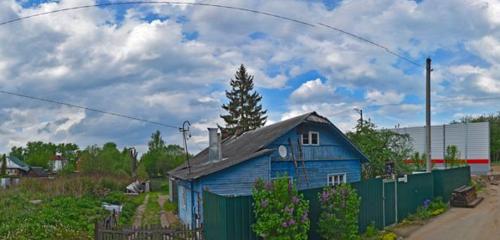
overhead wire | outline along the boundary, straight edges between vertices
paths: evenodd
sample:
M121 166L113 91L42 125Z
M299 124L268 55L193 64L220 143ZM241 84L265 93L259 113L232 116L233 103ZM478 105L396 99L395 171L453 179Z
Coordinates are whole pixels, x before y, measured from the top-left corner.
M121 1L118 2L91 4L65 8L44 12L34 14L11 19L6 21L0 22L0 26L6 25L12 23L21 21L36 17L68 11L98 7L102 7L126 5L152 5L156 4L173 5L204 6L254 13L292 22L310 27L314 27L321 26L326 28L346 35L350 37L369 44L383 50L387 53L418 67L423 67L423 65L411 59L400 54L388 47L362 36L334 26L320 22L316 24L308 22L307 21L270 12L241 7L220 4L201 2L161 1ZM10 93L8 94L19 96L26 97L43 101L61 104L68 106L76 107L96 112L113 115L150 123L167 127L179 128L175 126L139 118L117 113L108 112L101 110L75 105L52 100L39 98L15 93ZM466 101L487 100L500 99L500 97L483 97L485 98L453 99L433 101L433 103L439 103L457 101ZM395 104L377 104L367 105L364 107L375 107L394 106L410 104L411 103L399 103ZM349 111L349 110L338 112L341 113ZM0 91L3 93L8 93L5 91Z
M18 93L2 90L0 90L0 93L9 95L14 96L30 99L38 101L46 102L54 104L62 105L74 108L77 108L86 110L99 113L113 116L118 117L125 118L137 121L139 121L160 126L164 127L171 128L179 129L179 127L172 125L146 119L127 115L119 113L106 111L98 109L74 104L50 99L32 96L24 94Z
M105 3L91 4L64 8L15 18L1 22L0 21L0 26L36 17L62 12L89 8L128 5L152 5L156 4L175 5L200 6L220 8L232 10L248 12L276 18L283 20L292 22L310 27L317 27L318 25L347 35L353 38L364 42L381 49L394 56L418 67L422 67L424 66L400 54L386 46L359 35L340 28L336 27L320 22L316 24L299 19L265 11L242 7L211 3L201 2L197 2L163 1L121 1L119 2Z

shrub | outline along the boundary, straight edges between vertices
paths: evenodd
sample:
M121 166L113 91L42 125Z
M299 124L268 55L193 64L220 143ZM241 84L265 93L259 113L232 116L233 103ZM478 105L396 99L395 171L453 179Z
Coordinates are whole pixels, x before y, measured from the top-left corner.
M349 184L342 184L337 186L331 186L325 187L323 191L319 196L321 206L321 210L319 222L319 232L323 239L339 239L344 240L359 239L358 230L358 219L360 203L360 199L355 190Z
M448 207L448 205L444 202L440 196L432 201L428 199L425 200L422 205L418 207L416 213L408 217L408 220L413 221L422 221L441 214L445 212Z
M308 216L309 204L307 200L304 200L302 195L298 193L295 187L290 183L288 178L284 177L271 182L264 182L262 179L257 181L253 190L254 210L256 218L256 222L253 226L254 231L260 236L269 240L288 240L295 239L299 240L308 238L308 234L310 223Z
M369 238L371 238L377 236L379 232L377 228L375 226L374 222L371 222L370 225L368 225L365 232L365 236Z
M382 240L397 240L397 238L398 238L396 234L392 232L387 232L389 233L385 233L382 237Z

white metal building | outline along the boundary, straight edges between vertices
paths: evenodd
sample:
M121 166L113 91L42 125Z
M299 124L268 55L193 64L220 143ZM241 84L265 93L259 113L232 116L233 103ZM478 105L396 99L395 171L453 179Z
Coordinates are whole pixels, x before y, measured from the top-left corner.
M490 128L488 122L481 122L477 123L464 123L445 125L431 126L431 156L435 167L440 168L445 168L444 159L447 146L456 145L459 152L459 158L467 161L471 168L471 172L477 174L486 174L490 169ZM412 140L414 151L421 153L425 153L425 127L410 127L406 128L388 129L402 134L409 134Z

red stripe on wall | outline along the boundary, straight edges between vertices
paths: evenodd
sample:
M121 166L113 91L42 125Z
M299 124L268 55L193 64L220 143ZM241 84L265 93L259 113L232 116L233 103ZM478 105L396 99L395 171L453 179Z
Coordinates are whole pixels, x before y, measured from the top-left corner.
M489 159L467 159L467 163L470 164L489 164ZM444 164L445 162L445 160L443 159L432 159L432 162L435 163L440 164ZM409 159L404 161L408 164L414 163L414 160ZM425 163L425 162L426 161L422 162Z

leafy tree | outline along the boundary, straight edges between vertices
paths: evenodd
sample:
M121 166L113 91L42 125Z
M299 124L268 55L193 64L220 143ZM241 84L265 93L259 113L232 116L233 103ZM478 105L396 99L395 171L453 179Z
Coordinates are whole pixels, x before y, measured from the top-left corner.
M151 177L164 176L166 172L178 166L184 162L185 158L184 149L177 145L168 145L167 147L161 136L161 132L157 131L151 135L151 139L148 143L148 151L142 155L141 160L138 167L138 171L142 176L145 172Z
M361 122L361 119L356 126L354 132L347 133L348 138L366 155L369 161L368 163L363 164L363 176L366 178L371 178L385 174L385 164L388 162L394 162L396 172L401 173L405 173L410 171L410 166L404 163L404 160L408 159L413 150L409 135L405 134L400 134L386 130L376 130L376 125L369 120Z
M361 202L360 198L354 189L349 184L342 184L338 186L328 186L324 188L322 193L319 194L319 197L321 209L318 226L320 235L321 235L322 239L331 240L355 240L360 239L358 232L358 222L360 203Z
M13 156L22 161L24 161L24 159L25 149L23 147L19 147L13 146L10 151L9 156Z
M87 173L104 173L108 174L111 173L117 175L125 175L130 176L131 172L131 162L129 156L119 151L116 144L111 142L109 142L104 144L101 148L95 145L90 146L88 147L80 153L80 168L82 172ZM126 152L126 149L122 150Z
M253 209L256 221L252 227L257 234L265 239L272 240L284 240L307 239L310 226L310 220L308 216L309 208L309 202L305 200L302 194L298 192L294 184L290 182L288 177L283 177L270 182L265 182L261 179L258 179L252 192L253 202L254 200Z
M465 161L460 159L460 153L456 145L450 145L446 147L445 161L446 167L454 168L455 167L466 165L466 163Z
M56 145L52 143L46 143L39 141L35 142L28 142L25 151L24 157L24 161L29 165L33 166L37 166L45 168L49 168L49 161L55 156L56 152Z
M50 168L51 161L54 157L56 153L61 153L63 158L67 159L70 163L74 164L76 160L76 155L79 148L76 144L70 143L64 143L58 144L50 143L46 143L39 141L34 142L28 142L26 147L12 147L9 156L13 156L28 164L32 166L37 166L46 168Z
M414 152L414 153L411 158L413 160L413 164L414 170L419 171L425 170L426 168L426 155L425 153L421 154L418 152Z
M98 172L102 172L103 170L102 165L99 164L98 159L98 155L101 150L97 145L93 145L89 146L80 153L79 162L80 166L80 170L85 173Z
M226 96L229 100L228 104L223 104L222 108L229 113L226 115L221 115L221 117L225 122L225 127L218 127L221 129L223 137L226 137L235 135L239 135L247 131L258 128L264 125L267 119L267 110L262 110L262 106L260 103L263 97L255 91L253 91L254 86L253 82L254 76L248 74L246 69L243 64L242 64L237 71L234 77L230 82L231 87L231 91L226 91Z

